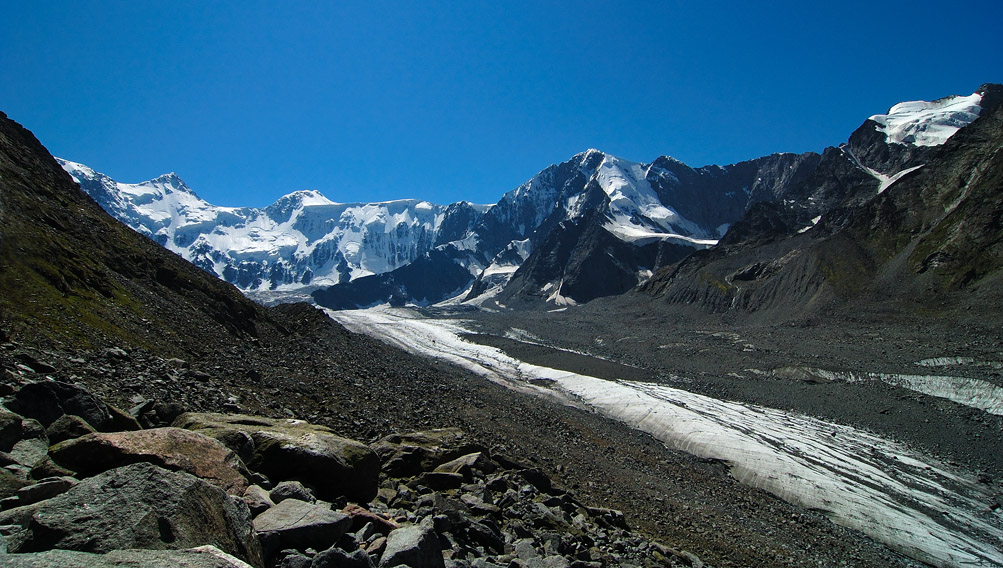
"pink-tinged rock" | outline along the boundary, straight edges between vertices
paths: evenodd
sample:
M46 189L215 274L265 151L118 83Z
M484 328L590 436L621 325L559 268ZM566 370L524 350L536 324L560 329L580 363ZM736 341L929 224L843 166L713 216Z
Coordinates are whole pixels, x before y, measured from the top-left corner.
M372 523L373 526L378 533L385 535L389 534L391 531L400 527L398 523L391 519L384 517L366 509L359 505L352 503L343 508L342 512L351 517L353 522L351 530L356 531L360 529L368 523Z
M133 463L150 463L169 470L183 471L199 477L233 495L242 495L248 486L246 467L237 455L217 440L195 432L179 428L168 427L140 431L90 434L58 444L50 449L50 456L54 462L83 476L92 476L114 468Z

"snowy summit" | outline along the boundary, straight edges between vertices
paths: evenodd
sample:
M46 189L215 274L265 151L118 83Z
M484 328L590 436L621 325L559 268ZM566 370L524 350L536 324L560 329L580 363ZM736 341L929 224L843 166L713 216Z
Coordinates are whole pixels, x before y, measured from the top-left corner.
M896 104L885 114L874 115L869 118L878 124L881 131L885 133L888 143L909 144L919 146L936 146L942 144L960 129L974 121L980 115L982 94L976 93L968 96L950 96L930 102L924 101L912 101Z

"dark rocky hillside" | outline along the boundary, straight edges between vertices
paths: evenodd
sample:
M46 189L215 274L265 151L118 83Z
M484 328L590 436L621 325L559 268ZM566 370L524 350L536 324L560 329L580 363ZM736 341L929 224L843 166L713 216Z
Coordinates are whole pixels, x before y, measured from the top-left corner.
M218 345L237 345L282 331L264 310L227 284L205 276L204 272L112 219L85 194L29 131L4 116L0 117L0 315L0 324L8 336L41 344L71 347L129 346L178 355L201 352Z
M998 280L1000 273L1001 208L1003 204L1003 162L999 152L1003 139L1003 114L998 99L1003 87L986 85L982 116L942 145L919 153L875 151L865 158L876 164L897 160L909 167L922 158L926 164L904 176L878 195L876 182L859 171L837 166L837 148L827 152L815 177L796 189L794 193L826 197L829 204L816 225L805 225L805 213L778 207L755 207L714 249L703 251L657 273L641 290L672 305L685 305L719 313L750 314L764 320L802 319L837 309L852 312L914 316L924 314L999 318ZM865 123L851 139L850 146L862 147L861 139L872 137L873 125ZM835 167L828 173L823 170L827 161Z

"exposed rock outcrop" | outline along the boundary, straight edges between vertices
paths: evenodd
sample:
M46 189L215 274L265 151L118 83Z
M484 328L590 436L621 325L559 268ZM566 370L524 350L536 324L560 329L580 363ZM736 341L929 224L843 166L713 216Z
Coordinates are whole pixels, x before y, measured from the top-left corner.
M178 428L157 428L143 431L114 433L93 433L57 444L48 451L54 462L83 476L91 476L123 465L140 462L151 463L169 470L185 471L206 480L231 494L241 495L248 486L247 469L234 452L216 440L200 433Z

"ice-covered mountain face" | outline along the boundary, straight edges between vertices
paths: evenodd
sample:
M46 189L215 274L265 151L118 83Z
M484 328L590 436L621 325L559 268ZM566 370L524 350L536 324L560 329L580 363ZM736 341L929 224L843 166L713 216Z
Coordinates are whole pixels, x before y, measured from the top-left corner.
M932 101L909 101L894 105L884 114L873 115L851 136L848 142L840 147L848 159L878 182L877 193L881 193L897 180L927 163L942 145L960 130L978 118L984 107L994 106L997 90L991 85L984 85L974 93L966 96L955 95Z
M235 285L251 295L264 291L286 292L336 284L367 275L384 273L409 263L435 245L441 229L453 234L465 234L487 208L461 202L446 207L419 200L405 200L377 203L344 204L332 202L316 191L296 191L263 209L214 206L199 197L173 173L140 184L122 184L81 164L59 159L61 165L95 201L116 218L207 271Z
M968 96L951 96L931 102L921 101L913 101L896 104L885 114L874 115L869 118L879 125L879 130L884 133L889 143L908 144L919 146L939 146L959 130L974 121L981 111L982 93L975 93Z
M634 162L592 149L546 169L502 197L463 238L441 244L409 266L314 293L315 301L330 308L342 309L388 302L426 304L448 300L479 305L527 302L555 305L583 302L604 295L622 293L645 279L658 266L715 244L733 222L740 219L750 202L784 193L782 188L803 178L817 163L817 154L780 154L731 166L694 169L672 158L662 157L649 164Z

